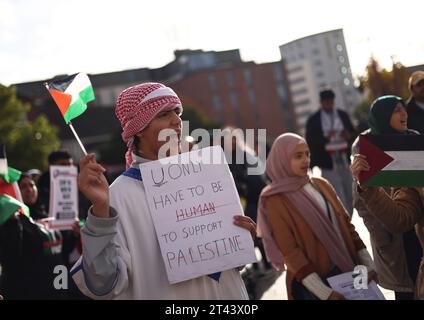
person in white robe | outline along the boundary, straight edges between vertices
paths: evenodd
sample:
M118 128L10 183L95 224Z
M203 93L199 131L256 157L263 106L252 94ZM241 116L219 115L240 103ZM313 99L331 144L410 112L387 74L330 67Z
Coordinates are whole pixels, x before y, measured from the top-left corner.
M243 281L237 269L226 270L219 274L207 275L174 284L168 282L167 276L152 218L149 211L146 194L139 169L139 163L158 159L159 149L166 142L157 140L161 129L174 129L176 133L175 139L179 149L182 122L180 117L182 110L181 102L173 90L159 83L145 83L125 89L117 99L116 114L123 129L122 137L129 147L126 156L128 169L109 186L103 174L105 169L96 162L94 153L84 157L80 163L81 171L78 178L79 188L92 203L88 216L86 225L81 231L83 243L83 254L71 270L71 274L79 289L87 296L94 299L173 299L236 300L248 299L248 295ZM237 214L234 218L234 224L246 229L255 237L256 224L248 217Z

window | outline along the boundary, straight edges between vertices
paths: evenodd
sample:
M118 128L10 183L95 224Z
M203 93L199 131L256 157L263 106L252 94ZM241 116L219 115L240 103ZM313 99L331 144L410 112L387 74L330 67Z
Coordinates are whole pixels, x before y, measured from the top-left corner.
M301 66L298 66L294 67L292 69L288 70L290 74L291 73L295 73L299 71L302 71L303 69L303 67Z
M43 100L40 98L36 98L34 101L34 105L37 106L41 106L43 104ZM97 99L96 100L97 105L99 104L98 99ZM97 97L96 95L96 99Z
M116 96L114 92L113 91L112 89L109 94L109 97L110 101L109 105L114 105L116 101Z
M293 97L294 96L297 96L302 95L308 92L307 88L302 88L297 90L296 90L292 92Z
M238 105L238 98L236 93L234 92L230 92L230 101L232 106L236 109Z
M344 81L344 85L349 86L350 84L350 80L348 78L344 78L343 83Z
M312 54L315 55L319 55L320 52L318 48L314 48L312 51Z
M298 77L300 78L296 78L291 81L291 85L294 85L300 83L305 82L305 78L303 77Z
M297 113L297 117L300 118L306 118L304 119L308 118L311 112L308 110L307 110Z
M282 82L283 80L283 75L282 71L281 66L280 64L273 64L272 68L273 68L274 77L277 82Z
M198 70L207 68L211 67L215 65L215 57L213 54L209 53L201 53L197 54L194 54L187 57L188 59L189 70Z
M243 72L244 79L246 83L248 86L252 86L252 78L251 71L248 69L244 69Z
M339 56L338 58L340 63L344 63L345 61L345 57L343 56Z
M253 89L249 89L248 94L249 100L252 105L256 105L256 95Z
M336 50L340 52L344 51L343 50L343 46L341 44L337 44L336 46Z
M277 93L279 98L282 103L285 103L287 100L287 93L285 88L282 84L278 84L277 87Z
M320 71L316 73L316 76L319 78L323 78L324 77L324 73L321 71Z
M136 73L135 70L131 70L126 73L127 79L128 80L131 82L137 81Z
M227 72L226 75L226 80L227 84L229 87L233 87L235 83L233 74L231 72Z
M342 68L341 66L341 70L342 74L347 74L348 70L344 65Z
M213 95L212 100L212 104L215 111L220 111L221 109L221 101L219 96L217 95Z
M314 62L315 66L321 66L322 65L322 61L318 60L315 60Z
M242 127L243 125L241 114L238 109L238 97L236 93L234 92L230 92L230 101L233 111L234 116L236 120L237 126Z
M211 90L215 90L217 89L217 85L216 78L214 75L209 75L208 77L209 87Z
M295 104L297 107L306 105L310 103L311 102L310 99L304 99L302 100L301 100L295 103Z

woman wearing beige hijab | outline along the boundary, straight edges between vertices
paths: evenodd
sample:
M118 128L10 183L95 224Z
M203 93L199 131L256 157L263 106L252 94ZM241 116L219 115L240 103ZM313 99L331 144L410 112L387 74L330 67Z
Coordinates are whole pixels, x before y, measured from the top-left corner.
M353 272L355 265L365 265L370 272L368 279L376 279L372 260L363 243L350 221L346 211L332 186L323 178L310 178L308 174L310 159L308 145L302 137L291 133L285 133L276 139L268 156L266 172L271 182L261 193L259 205L258 225L259 233L263 238L268 258L274 266L281 269L284 263L287 267L286 285L289 299L307 300L312 299L329 300L338 300L345 299L343 295L332 290L326 281L326 277L346 272Z

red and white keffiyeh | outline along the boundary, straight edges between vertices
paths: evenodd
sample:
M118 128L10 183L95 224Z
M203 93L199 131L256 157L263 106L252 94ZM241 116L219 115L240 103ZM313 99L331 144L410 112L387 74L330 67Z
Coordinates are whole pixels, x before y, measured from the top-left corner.
M133 138L135 134L143 130L155 117L160 112L174 109L182 106L181 102L176 93L171 88L159 83L144 83L127 88L121 92L117 100L115 112L123 130L122 135L123 141L127 144L128 148L126 155L126 167L128 168L132 162L131 154L134 150Z

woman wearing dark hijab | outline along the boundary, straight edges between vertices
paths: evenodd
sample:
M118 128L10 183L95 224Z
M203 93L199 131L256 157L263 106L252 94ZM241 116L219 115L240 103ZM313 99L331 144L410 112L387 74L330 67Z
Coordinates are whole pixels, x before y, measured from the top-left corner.
M396 300L408 300L414 298L414 289L422 253L420 243L415 233L414 226L423 215L423 209L420 197L421 190L413 188L372 188L364 189L359 184L358 176L361 171L366 171L370 168L364 156L358 154L358 138L352 146L352 153L354 157L351 168L355 179L353 191L354 205L370 233L375 265L379 276L380 285L387 289L395 291ZM395 96L384 96L375 100L371 107L368 121L370 128L362 134L380 135L419 134L407 128L408 115L403 100Z

